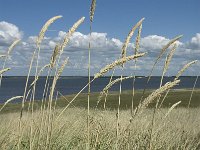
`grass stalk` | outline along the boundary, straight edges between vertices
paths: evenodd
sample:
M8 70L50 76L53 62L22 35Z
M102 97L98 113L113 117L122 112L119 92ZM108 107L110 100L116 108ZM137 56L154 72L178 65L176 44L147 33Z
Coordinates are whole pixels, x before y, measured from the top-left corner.
M91 84L90 85L91 77L91 69L90 71L91 67L91 37L92 27L92 23L90 20L90 38L88 52L88 94L87 99L88 97L87 104L88 104L87 107L87 149L90 149L90 100Z
M119 128L120 122L119 124L120 112L120 108L121 100L122 86L122 74L120 78L121 79L120 82L119 90L118 105L116 117L117 117L116 120L116 139L117 137L116 142L116 149L118 149L118 145L119 135ZM123 71L123 68L122 69Z
M165 52L170 46L171 45L181 38L182 36L183 35L178 35L180 36L177 36L168 42L162 49L160 53L157 57L150 72L148 76L147 81L143 90L143 93L141 97L140 102L140 104L143 99L144 95L146 91L147 86L151 78L151 77L156 65L162 57Z
M109 90L107 90L105 94L104 103L103 107L105 111L106 107L107 98ZM115 72L115 68L114 68L111 76L108 84L111 84L112 82L113 77ZM97 105L98 105L98 104L97 103Z
M3 64L2 70L6 69L5 68L6 62L11 52L14 48L20 41L18 38L17 40L16 40L12 43L8 49L7 54L5 55L1 55L1 57L5 57ZM3 75L1 72L0 77L0 86L1 88L1 84Z
M199 77L199 74L198 74L195 80L192 90L189 100L187 108L188 107L189 108L191 103L192 97L194 93L195 88Z
M91 84L90 86L91 78L91 40L92 28L92 24L94 17L94 15L96 7L96 0L92 0L91 2L90 11L90 31L89 29L90 35L89 43L88 52L88 99L87 104L88 102L87 111L87 149L90 149L90 100Z
M135 111L133 111L134 107L134 97L135 91L134 93L135 89L134 87L135 83L135 78L136 72L135 74L137 67L136 69L137 65L137 59L135 59L134 64L134 77L132 83L133 81L132 86L132 97L131 102L132 100L131 105L131 116L133 116L133 112ZM142 23L139 27L138 32L135 43L135 53L134 51L135 55L139 53L138 52L140 47L141 34L142 30Z

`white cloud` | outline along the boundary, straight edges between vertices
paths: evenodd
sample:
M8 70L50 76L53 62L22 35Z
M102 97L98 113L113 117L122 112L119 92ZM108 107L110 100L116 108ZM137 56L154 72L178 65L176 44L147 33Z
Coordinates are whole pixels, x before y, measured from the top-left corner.
M94 74L107 64L108 64L120 57L122 44L124 44L119 39L108 37L107 33L103 33L93 32L91 35L78 32L75 32L71 38L69 44L64 50L63 57L69 57L69 63L65 70L64 75L87 75L88 49L89 41L91 41L91 66L92 74ZM169 42L170 39L162 36L156 35L149 35L141 39L141 45L140 51L147 52L149 53L146 57L138 59L137 73L141 75L147 75L149 72L154 62L162 47ZM9 71L14 75L26 75L28 66L30 62L32 54L36 46L35 47L36 36L31 36L26 39L23 39L22 41L13 51L11 59L7 65L15 68L12 68L19 71ZM170 74L173 75L177 73L177 72L183 65L185 63L195 59L199 59L200 55L200 33L197 33L196 36L192 37L191 40L185 43L177 42L178 46L177 50L174 56L170 65ZM6 49L13 40L17 38L22 38L22 31L20 31L18 27L12 24L4 22L0 22L0 47ZM66 33L62 31L59 31L57 37L45 37L41 45L40 64L41 66L47 64L49 61L54 48L57 42L62 42L63 39ZM129 62L126 66L124 71L125 75L133 73L133 62ZM161 62L157 66L155 73L156 75L160 75L162 70L163 64L165 59L163 58ZM130 55L134 53L134 44L130 43L126 54ZM121 73L120 70L116 72Z
M141 39L141 43L140 44L142 49L150 51L154 53L159 53L159 51L171 40L167 38L162 36L154 35L150 35L148 36L147 36ZM184 44L179 41L176 41L177 46L180 47Z
M191 39L190 44L190 45L194 45L193 46L200 49L200 33L197 33L196 36Z
M179 47L177 56L182 57L184 57L188 59L199 59L200 57L200 33L197 33L193 38L192 36L191 40L183 44Z
M150 35L141 39L141 47L143 48L150 49L154 49L152 50L156 49L160 49L170 41L170 40L164 37L156 35Z
M23 34L22 33L16 25L3 21L1 21L0 24L0 45L3 46L8 45L13 41L16 39L21 39Z
M102 33L92 32L91 37L89 34L85 35L79 32L75 32L71 38L70 37L70 42L68 46L70 48L79 48L87 50L88 48L89 42L90 40L92 49L94 49L100 51L104 51L114 49L120 50L121 46L122 46L122 42L120 40L113 38L112 39L108 38L107 33ZM65 35L65 32L61 31L58 33L58 37L54 38L55 41L59 41L63 39Z

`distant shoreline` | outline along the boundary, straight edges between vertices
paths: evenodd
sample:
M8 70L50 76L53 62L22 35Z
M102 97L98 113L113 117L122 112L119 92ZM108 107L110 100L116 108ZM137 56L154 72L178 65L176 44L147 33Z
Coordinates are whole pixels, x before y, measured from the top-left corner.
M193 89L171 89L166 99L163 107L169 107L173 104L179 101L182 101L180 105L180 107L184 107L186 108L190 97L191 91ZM121 109L130 109L131 104L132 90L124 90L123 92L122 90L121 101ZM107 108L113 110L111 109L116 109L118 105L118 101L119 91L110 91L108 95L107 102ZM73 107L83 108L87 108L87 92L83 93L82 92L72 104ZM69 101L73 99L73 97L77 94L68 94L70 95L59 96L58 100L57 101L57 108L61 108L67 105ZM17 103L9 103L2 111L2 113L6 113L17 112L21 110L21 102ZM193 108L200 107L200 103L199 98L200 100L200 89L195 89L191 103L191 108ZM98 98L100 93L98 92L94 92L89 95L91 99L90 104L91 108L95 108L97 103ZM142 93L143 90L135 90L134 102L134 106L137 106L141 97ZM35 104L34 104L36 109L40 108L41 102L40 100L35 100ZM152 93L152 92L157 89L147 89L146 92L145 97L146 97ZM102 100L100 104L99 103L99 108L102 109L102 105L104 101L103 97ZM25 109L29 108L28 107L28 102L29 104L28 100L25 104ZM150 106L150 108L154 106L153 102ZM2 104L1 102L0 107L2 107L3 103Z
M5 76L2 81L2 85L0 89L0 103L4 103L4 102L12 97L16 96L20 96L24 94L24 88L26 84L26 76ZM58 79L58 80L55 91L59 91L60 92L64 95L69 95L77 93L88 83L88 77L80 76L63 76ZM148 85L146 86L147 78L139 78L135 80L135 82L134 87L137 92L141 91L146 87L146 89L153 90L158 89L160 85L160 77L153 76L150 81ZM100 92L107 86L110 81L110 76L106 76L96 79L91 85L91 92ZM191 90L193 87L196 77L183 76L184 77L180 77L181 82L176 86L172 89L174 89L183 90L181 89ZM46 76L41 76L43 77L39 77L36 87L35 99L42 99L44 88L44 87L46 80ZM123 80L122 85L122 91L127 90L132 90L133 86L133 79L131 78L132 79ZM110 91L119 91L119 81L110 88ZM175 77L164 77L163 81L163 85L167 82L173 81ZM31 76L29 81L28 86L32 83L35 78L34 76ZM200 89L200 80L198 80L195 89ZM49 80L50 86L54 77L49 77ZM114 80L121 77L115 76L114 75L113 80ZM87 94L87 86L83 92Z
M78 77L84 78L88 78L88 76L60 76L60 78L67 77L74 78L78 78L76 77L80 78ZM19 77L28 77L26 76L3 76L3 78L8 78L17 77L21 78ZM189 77L198 77L196 76L180 76L180 78ZM102 78L110 78L111 76L102 76L104 77L99 77ZM141 76L139 75L134 77L146 77L146 78L149 76ZM169 77L176 77L174 76L164 76L164 78L169 78L167 77L171 78ZM152 78L157 77L162 77L160 76L151 76ZM40 78L42 78L47 77L47 76L40 76ZM122 77L120 76L112 76L115 77L115 78L118 77ZM30 76L31 78L36 76ZM89 76L93 78L95 76ZM50 77L55 77L53 76L48 76ZM125 77L129 77L127 76L122 76Z

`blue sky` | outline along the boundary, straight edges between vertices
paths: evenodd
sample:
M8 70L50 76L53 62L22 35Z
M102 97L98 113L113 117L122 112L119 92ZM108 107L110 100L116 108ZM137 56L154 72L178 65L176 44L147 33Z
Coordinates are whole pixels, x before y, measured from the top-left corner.
M119 40L117 45L116 41L114 45L120 49L120 45L119 41L123 42L132 26L143 17L145 17L142 33L143 43L142 50L151 52L148 59L141 62L141 66L146 61L153 59L156 55L159 48L160 47L155 44L161 41L160 45L163 45L170 39L182 33L185 36L180 40L181 44L175 57L174 63L183 64L188 61L195 59L199 59L200 45L199 41L200 25L200 1L198 0L119 0L97 0L97 5L94 18L93 28L93 32L97 33L94 38L94 49L93 53L95 60L92 72L95 73L103 65L102 62L108 63L117 58L118 52L112 52L114 47L107 47L103 41L111 42L115 39ZM55 38L60 36L70 28L76 20L83 16L86 17L85 21L76 32L81 33L76 35L83 38L89 33L89 14L90 0L59 0L55 1L39 0L1 0L0 11L0 23L5 21L7 26L14 25L17 29L14 33L19 32L19 36L13 35L13 38L21 38L24 43L31 45L30 38L36 36L45 22L50 18L57 15L61 15L64 17L56 22L50 27L50 31L45 35L55 42ZM29 63L25 59L30 57L31 50L27 52L32 47L19 46L13 53L20 58L11 58L7 65L14 67L16 71L12 71L7 75L23 75L27 72L25 64L22 68L21 64ZM81 65L86 62L87 52L85 51L80 56L75 58L72 53L77 50L77 53L86 48L79 43L79 46L71 52L70 49L66 48L66 56L71 54L73 59L78 60L82 59L83 62L76 63L72 61L73 66L72 66L67 69L72 69L71 73L64 73L64 75L81 75L87 72L86 69L82 70ZM9 41L6 41L6 38L4 29L5 23L2 23L0 30L0 35L4 33L0 42L3 45L7 45L2 42L12 42L12 37L8 37ZM99 38L102 40L100 48L105 48L100 52L96 45ZM98 53L105 55L107 61L97 57ZM172 68L171 74L175 74L180 67ZM145 70L146 71L138 70L138 74L146 74L148 66ZM186 73L188 75L195 74L198 72L193 71ZM45 49L45 53L50 53L50 47ZM0 46L3 52L6 47ZM159 65L158 70L155 74L159 76ZM126 73L129 74L131 71L127 69ZM182 55L187 55L191 55L189 58ZM74 47L72 39L71 46ZM96 57L100 63L96 62ZM20 63L20 59L25 61ZM154 41L155 45L151 46ZM94 51L98 51L96 55ZM73 39L77 40L75 36ZM160 68L161 70L162 64L161 63Z
M183 34L184 36L183 40L187 40L193 36L199 31L200 23L200 10L199 8L200 4L200 0L147 0L97 0L97 8L95 14L93 29L95 31L108 33L112 37L118 38L122 40L124 39L132 25L137 21L143 17L147 18L144 23L143 35L156 34L162 35L170 38L178 34ZM51 26L57 30L68 29L76 20L82 16L88 17L85 22L80 28L80 31L84 33L88 33L88 22L89 24L88 16L88 12L90 5L90 0L59 0L55 1L39 0L1 0L0 11L0 18L5 21L10 22L16 25L24 31L26 36L37 34L44 23L48 19L53 16L58 15L63 15L62 21L57 22L55 26Z

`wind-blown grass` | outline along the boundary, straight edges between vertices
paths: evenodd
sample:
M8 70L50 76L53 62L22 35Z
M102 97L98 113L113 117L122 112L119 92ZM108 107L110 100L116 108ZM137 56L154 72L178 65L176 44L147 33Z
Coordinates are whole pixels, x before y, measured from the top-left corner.
M134 89L134 81L132 91L122 91L122 81L131 78L138 79L134 76L123 77L126 62L134 61L136 71L136 60L145 57L146 53L139 52L143 18L131 29L122 46L121 55L116 60L102 68L95 74L93 80L90 79L91 65L90 50L91 52L91 40L88 46L88 83L76 94L64 96L56 88L57 82L68 64L68 56L63 62L62 57L65 47L67 47L73 34L84 21L86 17L82 17L72 25L64 37L63 41L58 41L48 62L39 71L39 66L40 46L44 38L46 32L50 25L63 16L56 16L49 19L44 25L40 31L36 41L36 48L33 53L28 72L23 96L16 96L9 99L1 105L0 126L0 149L28 149L32 150L63 149L200 149L200 126L199 128L200 119L196 116L199 112L200 101L196 101L200 98L200 90L194 90L198 77L195 82L192 91L188 90L179 90L171 89L181 82L179 78L190 66L198 61L193 61L185 65L177 74L174 80L166 83L162 86L163 78L167 70L170 70L169 65L176 48L176 43L182 36L178 36L171 40L162 48L153 65L144 88L141 92ZM113 73L108 84L103 90L101 94L106 96L107 102L98 101L99 93L91 93L90 84L98 78L103 76L110 71L116 69L119 66L121 70L121 77L115 80L112 80ZM174 45L166 58L163 70L159 88L152 90L146 90L146 87L158 62L160 61L164 54L174 43ZM41 101L35 99L36 89L36 85L41 74L46 67L48 69L43 96ZM136 38L134 55L126 56L126 51L133 35L138 27L138 33ZM11 68L4 68L6 60L12 49L20 40L16 40L8 49L7 55L0 55L1 58L5 57L3 68L0 72L1 78L5 72ZM92 0L90 10L90 38L92 33L92 26L96 5L96 0ZM29 78L34 63L36 63L35 72L35 78L33 82L29 84ZM119 82L119 92L109 92L110 88ZM22 99L21 104L10 103L17 99ZM52 84L49 80L49 76L54 72ZM82 93L85 88L88 88L88 93ZM161 102L157 98L164 98ZM195 100L191 101L192 95ZM156 108L160 104L159 109ZM131 115L129 111L131 108Z
M181 108L175 109L163 120L163 114L167 113L168 109L163 109L156 113L156 120L155 124L158 128L154 132L152 138L152 149L198 149L200 145L200 126L199 128L200 119L196 117L196 114L200 114L199 109L188 109ZM48 147L51 149L85 149L87 140L87 127L85 121L85 117L87 114L87 110L76 108L69 108L60 119L53 123L54 130L52 131L51 143ZM149 133L152 111L148 109L142 113L140 117L135 118L128 131L124 129L129 125L129 111L125 110L121 111L120 123L119 130L120 130L118 144L118 149L140 149L147 148L149 144ZM115 112L107 110L107 111L90 110L91 115L93 116L90 121L90 149L115 149L115 137L116 139L115 130ZM18 113L8 114L0 115L1 122L0 123L1 128L0 131L0 149L16 149L15 140L18 134L18 130L16 125L18 121ZM39 129L41 132L41 137L40 141L37 141L38 137L38 128L40 121L40 112L34 112L34 126L33 130L35 140L32 144L32 149L45 149L46 146L44 140L45 140L46 130L45 126ZM29 114L25 114L22 126L24 130L23 136L21 142L21 149L30 149L29 140L29 130L31 118L30 119Z

